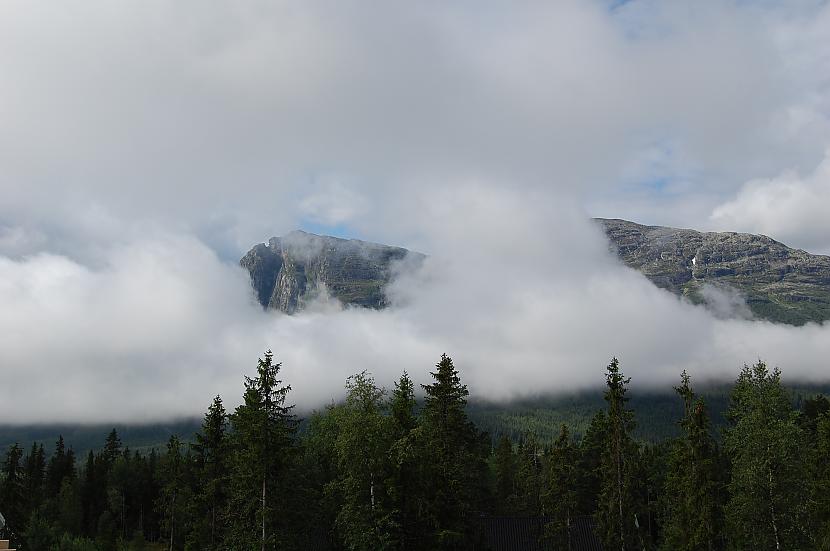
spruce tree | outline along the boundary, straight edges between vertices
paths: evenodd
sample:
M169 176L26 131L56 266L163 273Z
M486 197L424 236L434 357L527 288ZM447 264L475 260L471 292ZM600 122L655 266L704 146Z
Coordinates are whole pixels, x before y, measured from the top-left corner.
M529 433L522 437L517 447L515 483L517 496L516 511L519 515L535 517L541 514L541 503L543 474L542 463L543 450L533 434Z
M431 385L421 385L425 392L424 405L421 416L422 438L420 444L429 455L431 462L425 466L424 486L427 490L427 505L431 517L433 544L434 548L449 549L462 549L472 546L473 511L480 505L484 472L484 443L476 428L469 420L465 411L468 389L461 381L451 359L445 353L431 375L435 381Z
M673 444L668 461L668 471L665 487L666 517L663 526L663 548L667 550L688 551L710 551L722 548L722 533L717 472L717 451L711 432L709 417L703 400L697 397L690 386L690 379L684 370L681 376L681 385L674 388L684 404L684 416L680 423L683 435Z
M13 537L9 538L14 540L16 535L23 532L27 518L25 507L25 479L22 465L23 451L18 444L14 444L7 451L3 466L3 476L0 480L0 494L4 508L2 512L6 521L6 531Z
M818 417L816 424L816 444L812 454L811 476L813 481L811 494L812 514L812 520L815 532L815 539L816 548L822 551L830 551L830 460L830 413L825 412Z
M807 547L810 537L807 525L807 493L803 450L804 442L803 433L787 392L781 383L779 369L769 370L764 362L760 361L752 367L744 366L733 389L727 417L730 423L724 437L724 445L732 466L726 517L729 537L733 546L746 549L799 549Z
M269 350L258 361L256 377L245 377L245 391L242 404L238 406L230 419L232 429L231 444L234 451L231 468L229 514L231 535L238 546L249 549L284 548L285 534L278 533L282 517L278 507L286 501L279 496L286 484L285 473L292 451L296 429L296 422L291 412L293 407L285 404L290 387L278 379L281 364L273 362L273 353Z
M417 440L418 422L415 410L416 404L414 393L414 383L405 371L396 383L390 399L389 408L391 413L390 426L392 441L390 452L392 471L389 489L393 512L398 533L397 537L398 547L403 550L416 548L424 529L423 520L420 512L423 508L424 493L418 483L419 465L422 459L418 454Z
M495 506L498 513L504 515L510 515L515 514L517 497L516 492L516 479L517 463L512 441L504 434L499 440L494 451L495 487L494 496L496 501Z
M83 472L83 479L81 489L82 519L83 534L90 537L94 537L100 512L98 495L100 486L98 479L95 458L93 452L89 450Z
M592 418L590 423L577 448L577 454L575 474L576 494L576 514L581 515L594 515L599 508L599 495L601 490L602 480L601 464L603 454L606 448L607 432L607 418L604 410L598 410Z
M181 548L180 543L184 538L182 537L183 513L190 497L187 492L185 481L186 460L182 452L182 443L176 435L171 435L167 444L167 452L163 459L160 470L161 488L160 496L157 503L157 509L162 516L162 528L170 550Z
M543 499L543 510L546 516L550 516L550 521L546 527L545 535L553 550L572 551L574 544L572 539L571 528L577 507L576 466L576 450L571 442L567 425L561 424L560 433L550 452L547 463L547 477Z
M122 443L115 428L113 428L107 437L101 455L107 470L115 463L116 459L121 456Z
M617 549L624 551L642 548L644 544L639 525L636 480L638 449L631 437L634 426L633 411L627 408L627 386L630 381L620 370L618 360L614 357L607 368L605 399L608 404L605 445L601 458L601 486L597 519L604 545L608 549Z
M226 484L228 460L227 455L229 451L226 440L227 416L221 397L216 396L205 415L200 432L195 434L195 443L191 446L194 451L198 482L198 490L193 503L193 514L196 520L196 525L189 541L192 546L217 548L222 540L223 515L227 494Z
M43 495L46 472L46 461L44 449L42 444L33 443L31 450L25 459L24 464L24 488L26 500L26 504L27 516L40 505Z

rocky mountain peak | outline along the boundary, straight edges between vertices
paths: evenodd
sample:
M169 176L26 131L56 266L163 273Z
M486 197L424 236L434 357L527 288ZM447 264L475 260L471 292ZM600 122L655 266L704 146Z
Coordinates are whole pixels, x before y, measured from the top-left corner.
M612 249L626 265L641 272L656 285L698 303L714 303L717 295L739 297L752 317L778 322L800 325L809 321L820 322L830 319L830 257L810 254L802 250L791 248L767 236L730 232L707 232L659 226L649 226L618 219L596 219L606 233Z
M265 243L254 246L241 260L240 264L248 270L255 295L259 303L266 309L277 309L287 313L294 313L323 290L346 305L381 308L388 303L383 289L391 279L396 263L407 259L419 261L423 255L400 248L357 240L318 235L298 230L294 230L281 237L272 237Z

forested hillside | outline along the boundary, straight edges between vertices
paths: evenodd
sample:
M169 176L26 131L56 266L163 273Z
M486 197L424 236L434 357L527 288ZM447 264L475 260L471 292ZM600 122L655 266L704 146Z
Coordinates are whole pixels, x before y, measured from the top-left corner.
M570 417L573 427L539 415L495 436L482 431L492 420L483 404L468 405L468 392L450 358L443 355L422 388L424 401L416 402L416 383L404 372L391 390L379 387L367 371L346 380L347 400L309 416L302 431L291 404L290 384L280 379L280 366L268 352L246 380L242 405L227 413L220 396L214 398L192 443L172 434L163 450L138 451L124 446L116 429L101 435L101 448L79 457L63 437L52 446L8 447L0 473L0 506L8 522L7 535L21 550L213 549L497 549L513 536L513 549L582 549L588 537L603 540L606 549L827 549L830 544L830 403L822 394L794 399L778 372L761 363L743 368L729 392L722 437L716 437L707 400L695 391L689 374L679 374L674 399L676 436L648 442L636 437L639 422L628 396L633 385L615 358L606 368L604 399ZM504 528L518 523L527 528L521 537Z

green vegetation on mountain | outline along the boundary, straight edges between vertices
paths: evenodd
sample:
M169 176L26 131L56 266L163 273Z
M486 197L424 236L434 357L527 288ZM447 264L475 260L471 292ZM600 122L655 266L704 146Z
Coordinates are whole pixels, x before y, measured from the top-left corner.
M830 257L790 248L766 236L727 232L702 232L658 226L648 226L617 219L596 219L607 235L612 250L628 266L641 272L658 287L668 290L697 304L707 304L717 315L750 317L775 322L795 325L830 320ZM388 303L384 290L398 269L411 269L425 259L424 255L396 247L294 231L253 247L239 262L249 272L255 299L265 308L294 314L323 292L346 305L383 309Z
M307 302L324 292L347 305L375 308L381 308L388 303L382 288L392 279L396 263L406 261L418 263L424 256L405 249L355 240L349 240L294 231L282 237L272 237L268 243L254 246L240 261L241 266L248 270L255 296L260 304L266 309L277 309L287 313L293 313L303 308Z
M706 232L657 226L647 226L617 219L597 219L611 242L612 248L626 265L641 272L656 285L697 303L707 303L717 310L724 307L715 303L731 296L744 302L754 317L775 322L799 325L809 322L821 322L830 319L830 257L810 254L804 251L790 248L766 236L727 232Z

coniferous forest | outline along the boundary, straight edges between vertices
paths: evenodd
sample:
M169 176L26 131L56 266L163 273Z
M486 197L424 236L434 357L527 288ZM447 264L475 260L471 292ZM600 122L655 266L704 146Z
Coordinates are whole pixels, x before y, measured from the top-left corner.
M573 551L585 549L658 550L830 550L830 402L821 394L808 399L796 410L779 371L760 362L743 368L732 387L725 429L714 430L706 404L687 373L679 374L675 397L682 406L679 437L646 444L633 437L637 420L628 402L631 383L616 358L605 369L604 408L597 410L588 428L577 440L567 425L558 426L558 437L548 445L529 433L514 441L505 436L494 440L471 423L466 410L468 392L450 358L443 355L426 383L419 386L404 372L391 390L379 387L367 371L346 380L346 400L312 415L302 426L293 411L290 385L280 379L280 366L268 351L246 381L241 405L229 413L218 395L208 407L200 430L190 443L171 436L165 449L142 453L123 446L115 429L102 438L102 448L79 458L61 437L51 451L40 445L7 449L0 474L0 510L7 520L6 537L20 550L71 551L163 549L320 550L544 549Z

